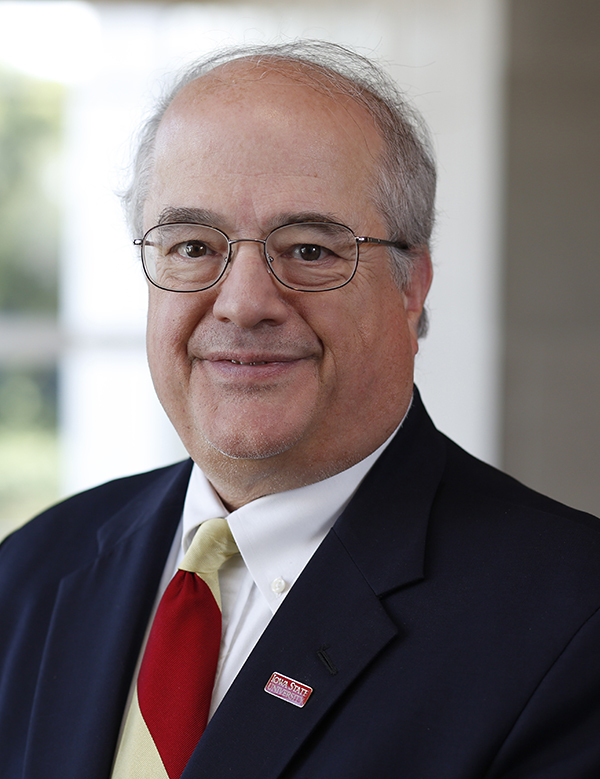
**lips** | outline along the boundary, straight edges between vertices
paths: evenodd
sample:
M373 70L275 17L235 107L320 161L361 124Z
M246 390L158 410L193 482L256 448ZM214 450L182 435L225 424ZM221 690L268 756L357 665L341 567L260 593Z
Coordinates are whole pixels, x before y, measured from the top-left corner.
M270 385L274 382L287 381L293 376L298 375L297 371L305 369L312 360L312 355L297 352L269 351L224 351L208 352L199 359L207 373L220 383L233 386L240 384L245 386Z

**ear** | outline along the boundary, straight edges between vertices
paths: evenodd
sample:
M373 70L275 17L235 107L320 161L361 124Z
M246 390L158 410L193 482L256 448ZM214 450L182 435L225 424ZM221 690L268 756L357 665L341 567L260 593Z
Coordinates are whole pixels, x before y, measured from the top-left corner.
M413 353L416 354L418 350L418 334L419 321L423 312L425 301L433 279L433 268L428 246L414 248L412 256L412 263L409 280L403 291L404 304L413 345Z

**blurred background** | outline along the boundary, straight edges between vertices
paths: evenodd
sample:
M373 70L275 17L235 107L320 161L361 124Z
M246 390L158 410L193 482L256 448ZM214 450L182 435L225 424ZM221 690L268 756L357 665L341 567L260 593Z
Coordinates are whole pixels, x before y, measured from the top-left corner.
M474 454L504 469L531 486L576 507L600 513L600 8L599 0L373 0L368 4L345 0L237 2L0 2L0 537L58 498L108 479L175 461L185 454L154 396L144 354L145 282L115 195L124 185L134 132L167 75L197 56L223 44L323 38L350 45L384 65L424 115L431 129L440 169L438 222L433 245L436 276L430 299L431 328L418 357L417 382L437 426Z

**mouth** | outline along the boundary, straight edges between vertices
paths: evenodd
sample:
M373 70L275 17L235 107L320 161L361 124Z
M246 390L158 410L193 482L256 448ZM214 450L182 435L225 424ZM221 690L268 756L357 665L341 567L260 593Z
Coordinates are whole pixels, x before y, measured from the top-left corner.
M279 353L234 355L225 352L205 356L202 360L206 370L218 380L228 383L258 384L287 381L311 361L300 355Z

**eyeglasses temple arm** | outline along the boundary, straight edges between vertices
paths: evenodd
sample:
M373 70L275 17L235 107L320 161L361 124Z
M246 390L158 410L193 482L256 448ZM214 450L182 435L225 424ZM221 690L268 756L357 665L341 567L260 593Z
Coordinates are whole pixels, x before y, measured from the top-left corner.
M368 243L380 245L388 246L396 248L400 250L407 251L410 247L406 243L402 242L397 242L363 236L360 236L356 237L357 243Z
M133 245L138 246L142 246L143 242L144 243L143 239L133 239ZM160 245L156 243L151 241L146 241L145 244L147 246L155 246Z

